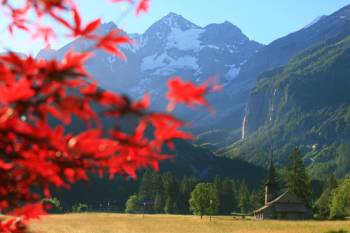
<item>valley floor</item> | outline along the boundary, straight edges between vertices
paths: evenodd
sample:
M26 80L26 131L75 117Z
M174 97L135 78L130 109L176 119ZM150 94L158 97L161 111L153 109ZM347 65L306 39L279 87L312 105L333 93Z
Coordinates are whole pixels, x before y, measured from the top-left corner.
M207 216L201 220L199 216L161 215L139 215L117 214L100 214L88 213L86 214L78 214L52 215L45 217L41 220L33 221L31 225L31 233L188 233L281 233L324 233L330 230L338 230L342 229L350 232L350 221L268 221L246 220L235 220L231 217L223 217L217 216L213 218L211 223Z

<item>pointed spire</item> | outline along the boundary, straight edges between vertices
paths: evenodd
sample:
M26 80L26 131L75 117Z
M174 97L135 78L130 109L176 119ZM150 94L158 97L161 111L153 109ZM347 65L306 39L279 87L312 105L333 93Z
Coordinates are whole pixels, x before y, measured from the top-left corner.
M273 161L272 157L271 155L269 163L268 172L266 183L266 184L273 185L277 184L277 176L275 167Z
M269 163L268 172L265 184L265 204L266 204L272 200L277 196L278 192L278 180L276 170L273 161L272 157L271 155Z

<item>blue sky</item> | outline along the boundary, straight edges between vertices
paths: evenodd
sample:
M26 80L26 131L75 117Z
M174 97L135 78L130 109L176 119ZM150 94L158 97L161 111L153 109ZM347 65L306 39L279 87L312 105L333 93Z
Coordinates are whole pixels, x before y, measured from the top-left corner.
M227 20L240 27L245 34L250 38L262 43L267 44L280 37L297 30L303 27L320 15L328 15L346 5L350 4L350 0L151 0L151 9L147 14L136 17L132 13L119 22L122 28L130 32L137 32L142 33L153 23L170 12L174 12L182 15L189 20L200 26L204 26L210 23L219 23ZM122 4L111 4L106 0L76 0L84 17L89 20L100 16L104 22L113 21L118 21L123 12L127 10L127 6ZM14 38L8 38L2 31L0 41L0 51L3 50L5 45L11 49L22 52L35 54L43 45L39 43L31 42L29 38L18 35ZM57 48L68 42L67 40L61 40L52 46ZM4 22L0 22L0 31L5 27Z

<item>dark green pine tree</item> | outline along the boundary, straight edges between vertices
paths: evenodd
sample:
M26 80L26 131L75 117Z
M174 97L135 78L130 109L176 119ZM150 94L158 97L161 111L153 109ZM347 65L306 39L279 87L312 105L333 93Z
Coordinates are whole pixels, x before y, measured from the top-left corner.
M233 212L234 211L237 204L237 200L236 200L234 192L233 181L227 177L222 181L221 188L220 207L220 213L225 214L229 214Z
M173 198L177 196L179 191L178 182L175 176L170 172L167 172L163 174L162 179L164 190L164 192L166 196L170 196L174 199L176 198Z
M180 212L179 213L180 200L178 197L173 203L172 214L179 214Z
M257 190L253 191L253 193L251 195L256 195L253 197L251 196L251 200L253 198L254 200L253 207L254 205L254 210L259 208L265 205L265 187L266 189L265 183L267 182L263 182Z
M259 190L257 191L252 191L250 195L249 200L250 205L249 208L250 212L255 210L263 206L264 204L264 198L260 198L265 196L263 195L261 195L261 191Z
M246 215L250 209L250 196L248 188L244 181L239 185L238 194L238 206L241 213L245 213Z
M178 207L178 203L174 204L176 202L178 202L179 191L179 187L178 182L176 178L172 173L168 172L167 172L163 174L162 178L164 190L164 197L166 201L165 204L164 211L167 213L174 213L175 209L174 208L175 206Z
M172 197L170 196L168 196L166 200L164 208L164 212L168 214L173 214L174 212L174 203L175 203Z
M304 165L301 154L300 149L296 148L289 157L288 160L289 160L288 165L285 171L284 178L285 178L286 190L291 192L293 193L299 198L307 204L309 205L310 198L311 194L311 184Z
M159 192L156 195L154 202L154 207L153 207L155 212L158 213L162 213L164 210L165 205L164 200L163 194L162 196Z
M221 180L219 176L215 176L213 183L218 192L220 193L222 188Z
M155 173L153 170L146 170L142 177L138 195L139 200L142 201L153 201L155 197L156 193L155 190L154 179L156 174Z
M217 191L220 202L219 206L218 211L221 215L222 211L220 210L222 209L222 205L225 205L221 202L222 194L222 185L221 180L219 176L215 176L213 183L214 186Z
M184 176L181 181L179 189L180 189L178 202L179 206L178 204L179 213L184 214L190 214L189 205L189 201L191 193L195 187L197 183L197 179L195 177L191 176Z
M265 205L265 197L266 191L268 192L268 196L269 200L266 201L270 201L272 200L280 194L280 191L278 174L275 168L272 157L271 157L269 161L269 164L267 170L267 174L260 187L256 190L251 193L250 197L251 209L254 210L259 208Z
M232 180L232 186L233 192L235 203L233 210L233 212L238 212L240 211L238 206L239 198L240 194L239 196L239 191L240 183L237 181L232 179L231 182Z
M165 195L163 182L162 177L162 175L158 173L156 173L153 177L152 184L154 188L155 197L154 198L153 210L157 213L162 213L164 209L165 201Z
M278 193L279 186L278 183L278 176L272 159L270 159L270 165L269 163L268 173L266 181L269 185L272 190L274 190L274 192Z
M152 182L153 183L154 191L155 194L160 193L158 194L164 195L164 187L163 182L162 175L158 173L157 173L155 174L154 174Z
M279 193L280 192L278 182L278 176L272 159L271 157L269 164L267 177L266 177L262 190L259 192L261 196L260 203L263 204L265 203L265 193L268 192L268 200L266 201L272 201ZM258 201L258 199L255 200Z

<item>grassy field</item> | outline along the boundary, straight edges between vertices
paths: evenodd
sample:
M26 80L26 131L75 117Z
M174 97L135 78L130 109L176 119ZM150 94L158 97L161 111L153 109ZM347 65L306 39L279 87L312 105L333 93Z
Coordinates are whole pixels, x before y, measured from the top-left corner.
M268 233L323 233L329 230L337 230L344 229L350 233L350 221L267 221L245 220L235 220L229 217L214 217L211 223L207 217L202 220L196 216L153 215L145 215L144 219L142 215L112 214L68 214L66 215L53 215L46 217L41 220L32 222L31 229L31 233L188 233Z

